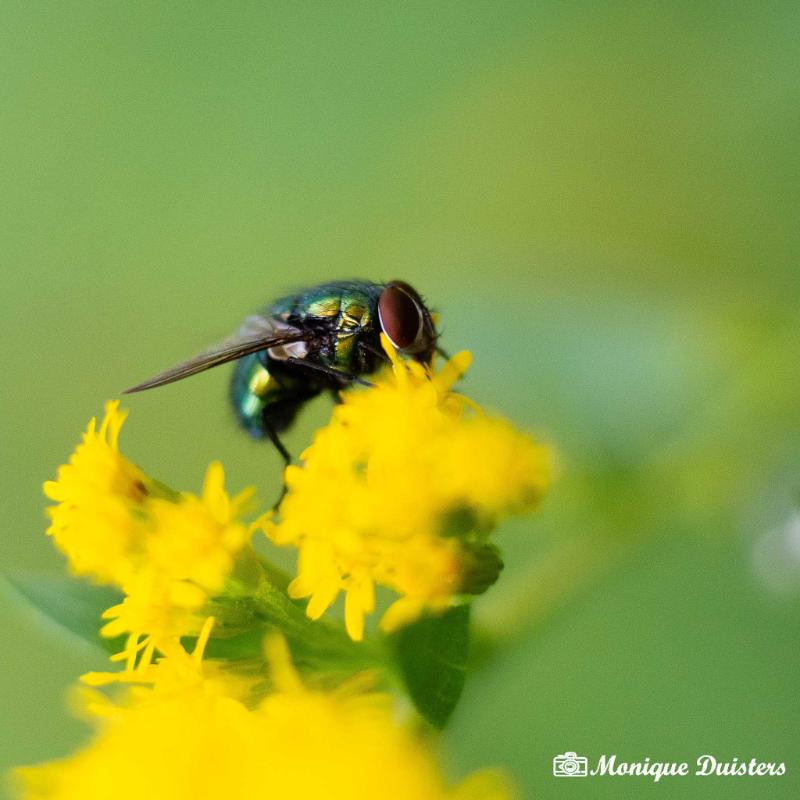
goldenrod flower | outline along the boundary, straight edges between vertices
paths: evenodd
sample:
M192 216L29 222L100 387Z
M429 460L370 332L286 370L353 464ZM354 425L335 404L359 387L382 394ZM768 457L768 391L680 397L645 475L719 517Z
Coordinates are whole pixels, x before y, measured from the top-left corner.
M311 446L302 454L303 466L289 466L285 475L288 492L281 506L280 521L263 526L274 543L298 547L298 575L288 590L293 597L310 597L306 613L314 619L322 615L341 591L345 591L345 619L348 632L356 641L363 636L364 615L373 611L375 584L388 587L401 596L382 619L386 630L411 620L424 609L443 610L457 595L482 591L496 578L502 563L487 538L500 516L533 508L549 482L549 453L505 421L482 413L474 404L450 389L471 363L469 353L459 353L434 374L414 361L401 360L384 340L393 367L377 377L374 389L346 391L329 424L317 433Z
M121 589L123 599L103 614L103 635L126 637L122 672L92 672L83 677L84 706L96 729L93 741L70 758L17 771L22 800L72 800L291 797L297 800L374 800L508 800L509 788L497 774L481 771L456 787L444 781L431 746L407 711L402 724L393 697L366 686L361 670L366 663L386 686L405 679L420 713L439 725L458 697L416 692L393 648L356 646L331 626L311 624L286 596L282 575L256 558L249 543L256 524L277 544L298 548L298 573L287 589L291 597L308 597L307 616L318 619L344 591L346 628L352 640L362 639L365 615L374 610L376 587L387 587L398 595L381 620L388 631L427 611L439 611L492 585L503 565L488 536L502 515L532 509L549 481L548 451L501 419L487 415L451 388L469 365L470 355L462 352L435 372L416 362L399 359L384 340L392 364L367 391L349 391L303 456L304 465L286 469L287 492L278 517L272 512L249 526L242 519L253 492L228 496L221 464L210 464L200 496L169 490L119 454L118 437L125 415L113 401L99 427L94 419L70 460L44 488L51 501L49 533L75 574ZM289 659L287 645L279 635L268 638L264 662L257 656L258 638L263 629L285 631L316 688L352 676L335 690L306 687ZM222 620L217 652L228 657L218 661L203 659L215 615ZM182 636L198 636L193 652L184 650ZM110 696L97 690L112 685Z
M102 630L106 636L115 636L124 632L155 635L162 640L193 632L201 620L196 614L209 598L220 591L233 568L235 555L248 544L250 533L248 527L236 519L251 492L244 492L231 500L224 491L224 476L221 464L212 463L208 469L201 498L183 492L177 502L154 497L146 505L145 535L136 568L131 577L122 586L126 596L121 604L108 610L104 617L112 620Z
M253 708L228 693L225 680L207 681L203 674L209 662L202 662L202 643L192 656L176 652L149 668L146 680L153 685L129 691L120 705L93 699L87 708L98 719L95 740L73 756L47 764L17 770L22 800L114 800L225 798L293 798L297 800L375 800L507 800L510 790L496 773L480 772L458 787L447 787L430 748L407 726L396 723L390 697L380 693L317 692L304 687L288 659L282 639L273 640L268 647L273 691Z
M98 430L95 417L91 420L82 440L67 464L59 467L56 480L44 483L44 493L58 504L47 509L51 524L47 532L67 558L73 574L90 577L101 583L120 585L131 576L131 551L136 549L140 538L142 504L148 493L146 476L139 468L119 454L118 436L127 413L119 410L119 402L107 402L104 418Z
M249 544L250 530L239 518L253 492L248 490L231 499L225 491L223 466L215 462L208 468L201 496L171 493L118 453L118 434L125 417L115 402L109 402L99 431L94 419L69 463L59 469L56 482L45 483L45 493L59 504L48 509L52 522L49 532L57 545L67 556L73 572L119 588L126 594L121 603L105 611L104 636L129 635L123 656L131 667L140 650L148 657L179 636L197 632L205 617L198 613L209 598L221 591L239 553Z

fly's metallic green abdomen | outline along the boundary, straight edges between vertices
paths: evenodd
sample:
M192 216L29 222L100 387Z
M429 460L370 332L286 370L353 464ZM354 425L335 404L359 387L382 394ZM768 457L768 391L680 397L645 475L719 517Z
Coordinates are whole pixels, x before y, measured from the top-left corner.
M266 434L264 426L264 415L268 413L274 431L280 432L289 427L304 401L318 394L320 390L304 391L304 383L286 378L281 385L262 363L263 359L256 354L245 356L237 362L231 385L231 400L240 423L246 431L256 438L263 438Z

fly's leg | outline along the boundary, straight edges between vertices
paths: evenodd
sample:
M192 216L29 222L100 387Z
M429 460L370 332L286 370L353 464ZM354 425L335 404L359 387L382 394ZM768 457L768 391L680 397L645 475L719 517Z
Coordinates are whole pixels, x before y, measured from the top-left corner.
M284 461L284 466L288 466L293 459L283 444L274 428L268 419L266 415L262 415L262 422L264 431L272 443L276 448Z
M359 341L357 345L361 350L378 358L385 364L390 365L391 361L387 354L382 349L376 348L364 341Z
M269 439L278 451L284 461L284 469L291 463L292 457L280 439L273 425L270 421L266 413L262 413L262 423L264 432ZM286 494L287 490L285 479L282 478L281 490L279 495L272 508L276 511Z
M277 386L263 398L264 404L260 419L262 436L270 440L284 461L284 470L281 476L285 476L285 468L291 464L293 458L279 437L292 423L297 414L307 401L316 396L320 390L298 376L292 376L288 374L280 374L280 369L274 369L277 365L269 365L270 376L275 378ZM287 490L284 478L280 494L274 504L273 509L278 507L286 494Z
M313 363L300 358L290 357L283 362L297 367L324 374L338 381L343 384L354 383L368 387L373 387L373 384L358 376L318 364Z

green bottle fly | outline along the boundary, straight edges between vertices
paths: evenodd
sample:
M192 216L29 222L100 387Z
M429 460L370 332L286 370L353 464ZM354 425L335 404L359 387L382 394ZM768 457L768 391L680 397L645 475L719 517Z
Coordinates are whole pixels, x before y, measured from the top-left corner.
M229 361L237 361L231 384L230 395L237 417L245 430L255 437L271 439L287 463L291 458L277 435L289 427L304 404L324 390L337 391L350 382L369 383L364 379L387 360L381 346L380 334L384 333L399 352L428 364L437 348L437 333L430 313L418 293L402 280L383 284L352 280L317 285L276 300L261 313L247 318L232 337L196 357L126 391L136 392L173 382Z

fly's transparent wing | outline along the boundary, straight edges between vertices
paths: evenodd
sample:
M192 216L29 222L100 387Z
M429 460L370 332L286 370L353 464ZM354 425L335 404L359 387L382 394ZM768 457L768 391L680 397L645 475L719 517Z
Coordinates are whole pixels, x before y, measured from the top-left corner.
M247 317L235 334L193 358L155 376L126 390L125 394L137 392L165 385L191 376L214 367L262 350L294 343L309 341L314 335L272 318L255 315Z

